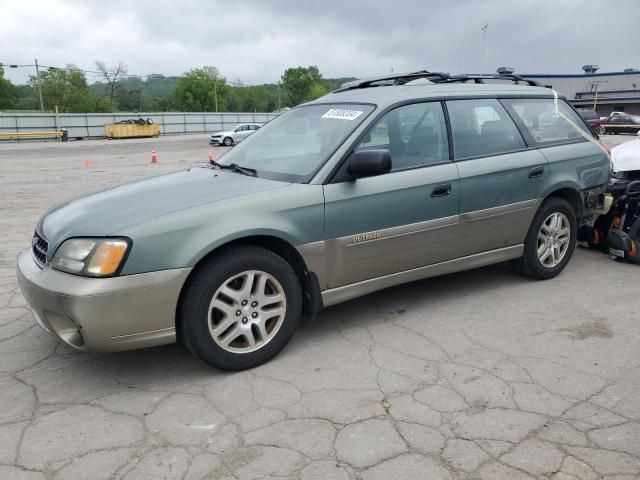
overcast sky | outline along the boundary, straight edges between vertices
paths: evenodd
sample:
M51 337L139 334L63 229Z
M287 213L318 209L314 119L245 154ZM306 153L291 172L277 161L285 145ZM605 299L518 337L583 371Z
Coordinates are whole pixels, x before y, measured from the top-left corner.
M582 65L592 63L600 65L602 71L618 71L628 67L640 68L640 0L597 1L593 0L394 0L385 2L374 0L308 0L241 0L231 1L125 0L91 1L69 0L0 0L0 63L32 64L35 57L42 65L62 66L70 62L85 70L94 70L94 60L103 60L109 64L125 61L131 74L161 73L167 75L178 75L191 68L214 64L229 81L241 80L247 84L276 82L287 66L317 65L325 77L364 76L421 69L452 72L478 72L481 67L482 26L488 21L483 71L492 72L499 66L508 65L523 73L579 73ZM6 69L6 76L17 84L25 81L32 68ZM89 82L96 76L88 74Z

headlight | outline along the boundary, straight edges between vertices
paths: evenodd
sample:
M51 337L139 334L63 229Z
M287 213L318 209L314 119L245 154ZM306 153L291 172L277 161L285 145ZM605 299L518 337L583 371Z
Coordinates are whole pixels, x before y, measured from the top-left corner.
M59 247L54 256L51 264L52 268L74 274L95 277L105 277L114 275L118 270L124 259L129 247L129 241L125 239L74 238L67 240Z

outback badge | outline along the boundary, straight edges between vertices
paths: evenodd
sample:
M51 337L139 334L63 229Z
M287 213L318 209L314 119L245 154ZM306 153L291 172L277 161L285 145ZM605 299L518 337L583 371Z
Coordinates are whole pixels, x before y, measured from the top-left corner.
M352 237L352 243L358 243L366 241L375 240L380 238L382 233L378 232L371 232L373 233L368 233L356 235Z

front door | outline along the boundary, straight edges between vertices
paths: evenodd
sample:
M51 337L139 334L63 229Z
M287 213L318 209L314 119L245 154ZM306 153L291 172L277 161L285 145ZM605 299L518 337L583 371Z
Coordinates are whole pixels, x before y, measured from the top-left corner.
M450 161L446 126L441 102L426 102L402 106L392 110L375 123L363 140L355 149L387 148L391 151L392 171L383 175L328 184L324 187L325 199L325 222L328 274L326 287L332 288L439 262L452 258L455 254L448 242L454 238L458 221L459 185L457 166Z

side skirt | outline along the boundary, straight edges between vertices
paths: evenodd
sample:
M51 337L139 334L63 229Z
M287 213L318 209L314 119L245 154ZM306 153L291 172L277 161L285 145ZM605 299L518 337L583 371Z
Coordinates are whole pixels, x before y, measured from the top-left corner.
M443 275L502 262L521 257L524 252L524 244L512 246L472 255L392 274L322 291L323 306L328 306L353 299L376 291L397 285L427 278Z

